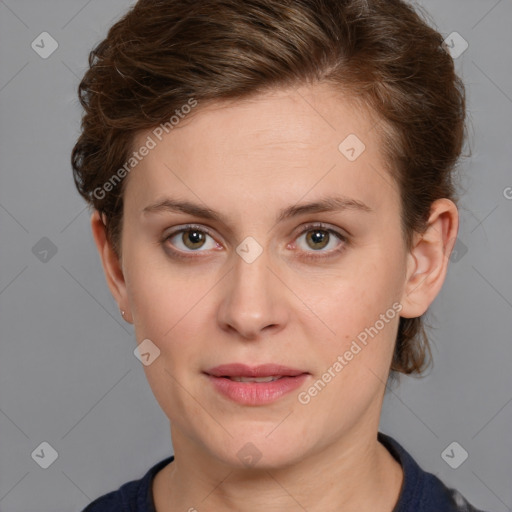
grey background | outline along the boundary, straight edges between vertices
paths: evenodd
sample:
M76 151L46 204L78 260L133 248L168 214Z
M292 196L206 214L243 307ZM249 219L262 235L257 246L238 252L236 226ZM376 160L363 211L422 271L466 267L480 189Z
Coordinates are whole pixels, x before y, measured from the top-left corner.
M89 214L73 186L69 154L78 135L81 112L75 92L91 47L104 37L109 26L133 3L125 0L0 0L0 221L1 225L0 272L1 355L0 362L0 512L79 511L95 498L142 474L152 465L173 452L166 418L154 399L138 360L132 355L135 344L132 327L121 320L117 306L107 288L89 226ZM401 386L387 392L380 429L396 438L419 463L480 508L498 512L512 509L512 379L510 371L512 319L512 201L506 187L512 187L512 61L511 0L425 0L421 3L431 14L443 36L457 30L470 46L455 62L467 85L471 155L462 165L462 184L466 191L462 201L459 252L451 264L445 286L431 309L430 321L437 327L430 331L435 364L430 374L421 380L404 376ZM48 59L42 59L30 46L42 31L50 32L60 46ZM456 440L470 455L458 469L453 469L440 457L445 447ZM58 452L58 459L47 469L40 468L30 455L45 440ZM45 236L58 251L41 262L34 247Z

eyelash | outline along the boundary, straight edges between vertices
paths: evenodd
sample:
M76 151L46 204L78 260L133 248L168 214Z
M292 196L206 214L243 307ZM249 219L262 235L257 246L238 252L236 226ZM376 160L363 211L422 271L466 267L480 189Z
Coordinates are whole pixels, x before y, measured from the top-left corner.
M345 249L345 245L349 242L348 237L329 227L322 223L313 223L305 226L295 239L315 229L327 232L336 236L343 243L337 248L327 252L323 251L305 251L305 254L300 257L302 258L312 260L318 260L332 257L339 254ZM162 241L163 244L168 241L179 233L196 230L206 234L213 238L213 236L207 228L193 224L189 224L181 228L166 235ZM169 249L173 257L184 260L188 260L199 257L197 256L189 256L184 254L183 251L178 251L174 249ZM203 251L190 251L193 252L205 252Z

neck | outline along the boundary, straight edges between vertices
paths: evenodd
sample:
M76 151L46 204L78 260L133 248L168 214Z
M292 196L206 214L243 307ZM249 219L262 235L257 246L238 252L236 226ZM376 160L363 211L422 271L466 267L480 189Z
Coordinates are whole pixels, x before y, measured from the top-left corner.
M205 452L177 429L172 429L172 437L175 448L175 460L156 475L153 486L154 499L157 512L191 511L214 512L220 511L252 512L259 510L286 512L301 510L329 512L347 510L392 512L398 500L403 480L403 473L400 465L377 439L376 430L356 428L351 433L311 454L306 454L297 462L284 467L265 469L250 468L242 469L230 467Z

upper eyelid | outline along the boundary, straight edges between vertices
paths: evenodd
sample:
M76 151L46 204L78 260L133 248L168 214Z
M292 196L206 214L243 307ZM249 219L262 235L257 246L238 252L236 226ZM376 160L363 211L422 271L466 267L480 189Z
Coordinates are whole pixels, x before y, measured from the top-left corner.
M194 224L186 224L181 227L177 228L173 228L168 232L164 233L164 240L165 240L179 233L190 230L196 229L200 231L204 232L213 238L212 229L208 227Z

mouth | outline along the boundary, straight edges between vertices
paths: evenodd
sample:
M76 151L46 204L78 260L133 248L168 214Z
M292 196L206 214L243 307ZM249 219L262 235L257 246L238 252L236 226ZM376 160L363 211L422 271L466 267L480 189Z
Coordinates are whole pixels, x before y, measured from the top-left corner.
M243 405L254 406L269 404L290 393L305 383L310 373L303 370L273 364L269 364L252 367L239 363L233 363L212 368L204 372L216 391L226 398Z

